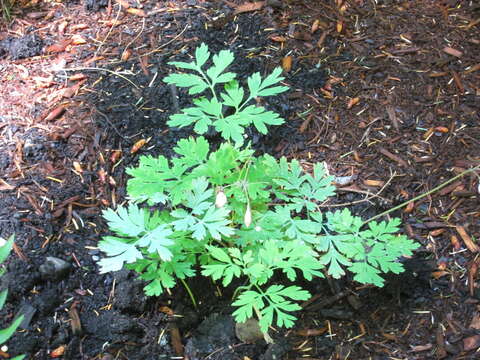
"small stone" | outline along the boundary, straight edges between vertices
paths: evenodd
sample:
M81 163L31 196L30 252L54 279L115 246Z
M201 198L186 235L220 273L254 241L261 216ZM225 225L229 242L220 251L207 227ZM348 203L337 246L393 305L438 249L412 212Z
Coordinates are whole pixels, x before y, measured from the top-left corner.
M236 323L235 327L235 331L237 338L243 342L248 343L253 343L264 338L264 334L261 332L259 324L257 319L251 318L246 321L247 322L241 323Z
M67 275L71 267L70 263L58 258L49 256L44 263L40 265L39 270L41 274L44 279L53 280L57 281L60 280Z

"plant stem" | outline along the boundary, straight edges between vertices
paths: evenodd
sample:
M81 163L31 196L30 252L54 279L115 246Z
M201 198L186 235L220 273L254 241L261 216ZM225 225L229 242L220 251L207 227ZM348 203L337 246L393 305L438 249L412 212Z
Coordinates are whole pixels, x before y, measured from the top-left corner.
M195 309L198 309L198 307L194 296L193 293L188 285L185 281L185 280L180 278L180 280L184 286L190 298Z
M459 174L428 191L402 203L386 211L376 215L363 222L362 226L376 219L384 216L403 207L408 205L410 203L421 199L443 188L454 181L470 173L480 169L480 165L466 170Z

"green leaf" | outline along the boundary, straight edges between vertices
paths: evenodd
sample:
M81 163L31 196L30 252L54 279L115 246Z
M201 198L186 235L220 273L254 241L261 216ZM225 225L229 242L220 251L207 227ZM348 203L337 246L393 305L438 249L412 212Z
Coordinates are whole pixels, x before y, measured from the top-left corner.
M196 49L195 54L195 56L197 69L200 69L206 62L210 56L210 52L208 50L208 46L204 43L203 43Z
M181 155L181 161L185 166L190 167L198 165L206 161L209 151L209 144L207 140L203 137L194 138L190 137L189 139L182 139L178 141L174 150L178 155Z
M109 228L113 231L126 236L133 237L137 236L145 230L145 219L146 215L145 210L141 209L137 206L133 204L130 204L127 210L125 207L119 206L116 211L109 209L102 211L103 218L107 220Z
M192 185L192 190L186 193L185 206L189 207L194 215L200 215L204 213L208 208L212 206L213 202L212 198L214 193L213 189L208 189L209 183L205 177L199 177L199 178L192 180L191 187Z
M261 134L267 134L268 131L266 125L280 125L284 123L284 119L280 118L278 114L271 111L267 111L261 106L250 105L243 109L238 115L242 123L250 124L252 123Z
M219 77L222 72L233 62L234 56L232 52L228 50L223 50L216 54L212 57L213 65L206 71L207 75L211 80L212 84L229 82L234 79L236 75L233 73L227 73L221 78Z
M278 83L284 79L284 78L280 76L282 69L278 66L271 74L267 76L262 83L260 73L255 73L249 77L247 81L250 93L250 96L254 98L260 96L267 96L276 95L289 89L285 86L281 86L269 87Z
M208 246L205 248L207 248L209 255L210 255L217 260L218 260L225 263L231 263L231 260L228 254L220 248L212 246Z
M241 119L237 116L230 116L226 118L221 118L217 120L214 124L215 129L220 132L222 137L227 140L231 139L238 144L242 144L244 141L243 135L245 130L242 125Z
M173 84L179 87L189 88L188 93L189 95L193 95L201 93L210 86L199 75L189 74L171 74L164 78L164 82L169 84Z
M23 320L24 316L22 315L18 317L17 317L10 326L4 329L0 330L0 344L4 344L15 332L16 330L20 325Z
M197 219L197 223L190 228L193 230L193 237L200 240L204 238L207 230L214 239L220 240L222 235L228 237L234 234L234 229L228 225L230 224L230 220L227 219L229 211L226 207L216 209L215 206L211 206L207 211L202 219Z
M197 134L203 134L207 132L209 127L213 122L212 117L201 110L200 108L186 108L182 110L184 112L181 114L175 114L171 116L167 122L168 126L182 128L195 123L194 130Z
M173 241L169 237L174 232L164 224L161 224L154 229L148 232L138 240L137 245L141 247L147 248L147 251L151 253L157 252L162 260L167 261L171 260L172 256L172 252L166 247L173 244Z
M215 98L210 99L210 100L204 97L196 99L193 102L200 110L206 114L213 116L213 118L218 118L222 116L222 104Z
M4 245L0 247L0 264L4 262L8 256L12 248L15 236L13 233L8 239Z
M123 239L116 238L111 236L106 236L99 243L99 249L104 252L110 257L99 260L100 272L104 273L121 270L125 263L134 263L137 259L141 259L143 257L141 253L137 248L134 243L129 243L122 241Z
M224 88L226 92L220 94L223 100L224 105L233 107L238 109L244 97L244 88L240 87L238 81L234 80L229 82L225 84Z

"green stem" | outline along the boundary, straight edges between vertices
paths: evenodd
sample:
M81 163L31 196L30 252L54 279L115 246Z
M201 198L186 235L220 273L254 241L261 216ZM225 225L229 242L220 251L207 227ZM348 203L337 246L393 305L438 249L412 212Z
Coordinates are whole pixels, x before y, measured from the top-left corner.
M428 191L402 203L386 211L374 216L363 222L362 226L376 219L384 216L390 213L402 208L406 206L410 203L421 199L443 188L449 184L462 177L470 173L480 169L480 165L466 170L452 178L446 181L432 189Z
M184 286L190 298L195 309L198 309L198 307L194 296L193 293L188 285L185 281L185 280L180 278L180 280Z

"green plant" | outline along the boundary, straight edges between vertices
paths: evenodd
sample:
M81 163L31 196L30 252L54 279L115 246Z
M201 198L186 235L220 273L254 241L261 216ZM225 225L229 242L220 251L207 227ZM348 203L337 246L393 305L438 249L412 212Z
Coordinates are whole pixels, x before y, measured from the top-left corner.
M309 299L310 293L293 283L301 276L309 281L326 273L336 278L345 275L345 268L352 272L356 281L381 286L385 283L380 274L388 272L400 273L404 269L398 258L411 253L418 245L398 234L400 221L396 219L379 222L371 221L364 229L364 221L347 210L323 213L317 205L335 194L335 187L323 164L314 164L312 174L305 172L298 160L277 159L267 154L256 156L248 145L243 146L244 127L252 124L266 133L265 124L280 123L279 117L262 108L244 113L243 93L233 73L223 73L234 57L229 51L213 56L213 66L200 76L177 74L166 77L167 82L187 87L193 95L209 87L214 95L216 83L224 83L223 99L230 99L211 111L203 105L217 103L218 97L195 101L197 107L171 117L170 126L184 126L196 121L196 132L206 132L206 127L200 121L213 126L228 140L233 139L235 143L227 141L213 151L205 137L181 139L173 150L178 155L173 158L142 156L137 167L127 169L130 179L127 186L130 203L127 207L104 210L103 215L114 235L104 237L98 246L108 256L100 261L101 272L115 271L125 267L135 270L148 283L145 287L146 295L157 295L176 285L176 281L195 276L198 265L203 275L228 286L237 277L242 285L236 289L234 318L240 323L256 314L264 333L274 322L279 326L291 327L296 319L292 312L301 309L296 301ZM263 80L258 73L247 79L250 95L247 100L260 95L271 95L286 90L281 86L275 86L281 79L279 69ZM205 44L196 50L196 60L192 63L173 63L179 67L199 71L210 55ZM283 274L286 278L282 284L271 283L274 274ZM223 116L223 108L233 105L235 117ZM140 206L141 202L156 208L155 212ZM229 89L235 89L236 93L229 93ZM258 111L258 116L248 115ZM195 121L192 114L198 115Z
M0 5L2 12L2 13L4 20L9 21L11 20L11 12L15 2L15 0L0 0Z
M275 85L285 78L280 76L282 69L277 67L269 76L262 80L260 73L256 73L250 76L247 81L249 94L245 97L245 91L235 79L236 74L231 72L223 72L234 60L233 53L225 49L212 57L213 64L206 70L201 69L211 57L207 45L203 44L195 51L195 60L189 63L185 62L170 62L169 64L185 69L194 71L200 74L171 74L163 80L168 83L187 88L190 95L202 94L207 89L211 91L212 98L202 97L193 100L195 106L183 109L181 114L174 114L167 123L172 127L183 127L194 124L194 131L198 134L205 134L211 125L226 140L230 139L242 144L245 127L253 124L257 130L263 134L267 133L267 125L280 125L285 121L272 111L266 111L264 107L250 104L255 98L276 95L288 90L288 87ZM224 83L224 91L217 95L216 85Z
M13 321L11 325L5 329L0 329L0 345L5 343L14 333L21 323L23 319L23 314ZM13 245L14 237L13 234L7 241L7 242L0 247L0 265L4 262L8 256ZM5 303L7 296L8 291L6 289L0 292L0 310L2 309ZM23 359L26 355L19 355L11 360L19 360ZM0 277L4 275L5 270L0 268Z

